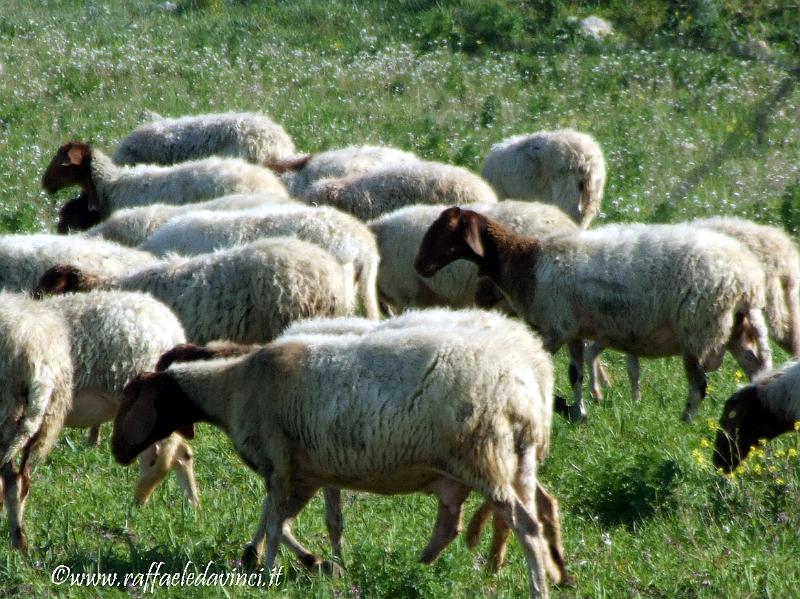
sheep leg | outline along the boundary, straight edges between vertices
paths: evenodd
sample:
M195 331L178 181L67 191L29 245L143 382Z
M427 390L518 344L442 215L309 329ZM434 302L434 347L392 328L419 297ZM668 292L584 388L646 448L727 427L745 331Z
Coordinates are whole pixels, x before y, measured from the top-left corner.
M632 397L634 402L638 403L641 399L640 382L640 363L638 357L630 354L627 354L626 365Z
M381 316L380 308L377 296L377 281L379 269L377 261L370 260L369 264L363 269L359 276L358 283L359 295L364 306L366 317L373 320L379 320Z
M325 503L325 511L326 525L334 557L342 566L344 564L343 555L342 537L343 527L343 518L341 506L341 493L340 489L331 487L325 487L323 491Z
M786 349L794 356L800 356L800 285L796 282L793 284L787 284L784 287L785 301L789 313L788 324L789 329L787 345Z
M571 419L576 420L585 421L587 417L585 408L582 399L582 390L583 376L584 344L582 340L574 340L569 342L568 347L570 356L569 373L570 383L573 391L574 401L573 405L570 409L570 413Z
M689 389L687 403L682 416L682 421L687 422L692 420L705 396L707 388L707 382L705 373L698 359L693 355L686 353L683 357L684 367L689 385Z
M761 310L755 309L748 312L747 318L739 318L728 343L727 348L751 380L759 373L772 367L771 352L768 341L768 332ZM755 341L757 352L753 350L751 340Z
M488 501L484 501L479 507L469 522L466 533L466 545L472 551L477 545L488 521L489 516L493 514L493 510L491 505Z
M600 359L600 355L604 348L597 341L586 345L586 362L589 368L590 386L590 391L593 398L596 402L600 402L604 397L600 386L609 386L608 378L605 372Z
M11 546L16 549L24 551L26 546L22 523L25 502L21 492L20 475L16 470L13 463L9 461L0 468L0 477L2 477L5 503L7 507L7 515Z
M542 487L541 483L537 482L536 497L536 503L540 519L549 547L550 558L548 564L556 569L548 568L552 578L558 584L565 586L575 586L575 579L567 572L563 544L559 510L557 500Z
M266 550L263 567L268 571L272 569L276 558L280 542L285 541L291 550L299 550L298 556L303 565L310 569L327 569L324 562L303 548L291 534L291 522L313 496L317 489L312 487L303 487L296 485L284 497L280 485L270 480L270 492L264 500L261 517L255 534L251 542L245 549L242 560L246 568L255 570L266 541ZM332 571L333 565L327 567Z
M87 444L94 447L98 446L101 440L101 433L100 426L98 425L90 428L89 432L87 436Z
M191 506L195 508L199 506L199 495L194 470L193 452L188 443L180 439L180 443L171 466L174 471L179 484L186 495Z
M427 490L435 494L439 499L437 517L431 538L421 556L420 561L425 564L431 564L437 559L445 547L451 543L459 534L461 527L461 517L463 505L470 491L469 487L450 478L443 477L428 485Z

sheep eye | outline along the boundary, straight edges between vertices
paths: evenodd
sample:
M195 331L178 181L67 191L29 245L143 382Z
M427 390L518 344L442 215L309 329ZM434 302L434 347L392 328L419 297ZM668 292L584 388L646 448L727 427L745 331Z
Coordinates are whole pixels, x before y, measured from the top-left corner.
M733 411L730 412L728 416L728 419L732 419L736 417L737 413L734 409Z

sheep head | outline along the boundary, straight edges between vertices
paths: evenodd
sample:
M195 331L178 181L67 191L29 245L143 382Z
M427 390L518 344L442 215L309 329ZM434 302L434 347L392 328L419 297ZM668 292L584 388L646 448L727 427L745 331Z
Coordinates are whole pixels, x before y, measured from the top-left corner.
M474 262L481 266L482 260L485 256L484 235L487 219L481 215L470 210L463 210L457 207L452 207L443 211L437 219L433 222L424 236L414 263L415 269L419 275L428 278L452 262L463 258Z
M58 264L45 271L32 293L35 298L40 299L45 295L53 295L86 291L99 287L100 281L99 277L83 271L73 265L63 264Z
M78 196L66 202L59 210L59 220L57 226L57 230L59 234L65 234L75 231L84 231L99 223L101 219L100 213L94 207L90 205L88 193L83 192Z
M52 194L65 187L80 184L86 187L91 181L91 175L89 167L91 159L91 148L88 144L77 142L68 142L60 147L51 161L42 177L42 185L47 193Z
M748 385L732 395L725 405L719 423L720 429L717 433L713 461L715 466L729 472L735 469L749 454L751 447L758 445L760 439L770 439L793 429L794 419L782 414L777 414L765 407L759 397L757 385Z
M144 449L176 432L189 439L194 437L194 423L202 419L202 413L188 398L171 372L146 373L138 375L127 384L124 390L124 397L115 418L111 442L112 452L118 463L129 466Z

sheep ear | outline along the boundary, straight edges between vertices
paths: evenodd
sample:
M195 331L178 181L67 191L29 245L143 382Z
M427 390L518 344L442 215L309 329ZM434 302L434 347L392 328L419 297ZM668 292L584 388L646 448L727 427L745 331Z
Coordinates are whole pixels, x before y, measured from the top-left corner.
M68 161L62 163L63 166L76 166L80 165L85 155L84 150L82 146L72 146L67 152Z
M195 435L194 429L194 425L191 423L182 427L178 428L176 432L185 438L189 439L193 439Z
M464 239L467 244L476 255L483 258L485 255L484 247L481 238L481 228L479 220L474 214L466 214L465 231Z
M155 405L155 396L156 392L152 389L146 388L140 395L127 414L122 424L122 430L125 438L130 445L138 445L144 441L152 430L155 424L157 415Z

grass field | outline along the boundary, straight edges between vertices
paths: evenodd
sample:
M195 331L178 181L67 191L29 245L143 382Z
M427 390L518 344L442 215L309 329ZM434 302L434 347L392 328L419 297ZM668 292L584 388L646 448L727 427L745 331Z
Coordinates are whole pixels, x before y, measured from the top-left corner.
M77 137L110 151L147 109L170 115L228 110L260 110L283 123L303 151L363 142L389 144L478 170L490 145L511 134L569 126L592 132L604 147L610 175L600 221L676 221L699 215L734 214L800 231L800 93L795 89L770 102L788 74L783 65L800 62L800 18L782 2L595 2L321 2L231 3L218 0L179 2L175 11L155 2L2 0L0 10L0 232L53 231L57 207L71 195L45 196L38 179L59 144ZM743 380L730 358L710 379L710 394L692 425L679 423L686 387L679 359L644 362L641 406L630 402L622 356L607 353L612 386L603 405L593 405L586 426L554 422L552 450L540 477L561 502L566 551L578 587L553 591L554 597L785 598L797 596L800 511L800 436L791 434L767 447L732 479L711 468L709 443L724 400ZM189 559L201 572L212 559L214 572L234 569L257 520L264 484L239 461L224 435L201 425L195 447L203 508L192 513L170 479L141 510L130 505L137 469L116 466L105 443L98 449L86 447L83 431L69 431L34 477L26 521L31 550L22 556L0 542L0 596L145 596L144 588L59 587L51 582L52 569L63 563L75 572L146 573L152 561L165 563L160 572L181 572ZM205 597L273 594L292 598L519 597L529 592L522 555L513 541L509 562L497 577L486 576L482 569L488 538L474 555L459 538L433 567L416 563L435 517L435 500L424 496L381 498L353 493L345 503L346 576L333 580L307 575L283 552L286 578L273 589L159 588L157 596ZM565 19L594 12L612 19L621 34L603 44L582 38ZM319 498L298 519L295 534L317 552L328 551ZM773 61L750 61L730 49L747 33L766 39L775 51ZM568 396L565 359L558 355L558 390Z

